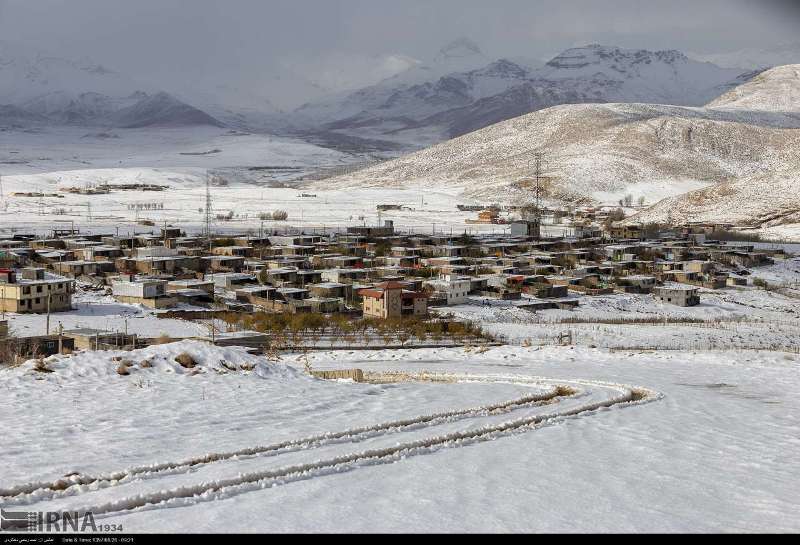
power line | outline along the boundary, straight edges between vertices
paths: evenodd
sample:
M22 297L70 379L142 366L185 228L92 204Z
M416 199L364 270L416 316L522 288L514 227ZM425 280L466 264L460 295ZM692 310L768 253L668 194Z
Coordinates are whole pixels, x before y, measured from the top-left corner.
M541 166L543 155L541 152L535 152L534 156L535 160L535 212L536 218L534 219L540 220L541 216Z

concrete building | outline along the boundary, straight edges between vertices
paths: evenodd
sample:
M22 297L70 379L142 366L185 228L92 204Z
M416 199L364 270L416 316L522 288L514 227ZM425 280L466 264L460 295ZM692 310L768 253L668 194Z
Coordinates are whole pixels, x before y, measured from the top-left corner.
M617 283L620 288L627 293L632 293L647 294L652 293L656 286L656 279L654 276L642 275L631 275L620 278Z
M12 269L0 269L0 310L5 312L26 313L41 313L69 311L72 306L72 295L74 291L74 281L64 277L48 273L44 269L36 268L26 268L19 272Z
M451 275L445 275L438 279L425 282L424 285L433 289L435 293L439 295L438 299L443 299L446 305L457 305L466 303L468 294L471 290L472 283L470 277L463 277Z
M540 222L533 220L519 220L521 221L516 221L511 224L510 231L511 236L529 237L540 238Z
M363 299L363 312L365 317L388 319L400 318L409 316L422 317L427 316L427 296L422 293L405 290L404 285L398 282L384 282L377 285L373 288L359 290L359 294Z
M98 263L94 261L77 260L79 261L65 261L54 263L52 268L58 273L75 278L81 276L87 275L88 276L97 274L98 268Z
M395 234L393 221L389 220L385 220L383 226L361 226L347 227L347 233L350 235L356 235L368 237L387 237Z
M136 346L136 336L122 332L100 330L88 328L83 328L79 329L69 330L63 332L63 336L72 340L74 344L74 348L87 350L98 349L105 349L132 348Z
M654 296L662 302L678 306L686 307L700 305L700 299L697 288L686 286L671 286L669 287L657 287L653 289Z
M176 298L167 294L166 289L168 282L164 280L140 280L138 281L114 281L112 284L112 293L116 300L123 303L132 304L139 304L151 308L168 308L174 306L177 302Z

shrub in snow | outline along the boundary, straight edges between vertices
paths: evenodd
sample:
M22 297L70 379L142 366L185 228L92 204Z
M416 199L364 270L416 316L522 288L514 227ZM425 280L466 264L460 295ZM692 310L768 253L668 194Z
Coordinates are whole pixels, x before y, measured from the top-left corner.
M34 370L38 372L45 373L51 373L54 371L47 367L43 359L38 359L40 360L37 360L34 366Z
M180 365L185 368L190 369L196 367L197 363L192 356L185 352L184 352L175 357L175 361Z

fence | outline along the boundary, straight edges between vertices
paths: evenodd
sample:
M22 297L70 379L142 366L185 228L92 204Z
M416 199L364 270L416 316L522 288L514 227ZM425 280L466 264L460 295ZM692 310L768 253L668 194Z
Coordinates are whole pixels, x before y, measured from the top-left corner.
M349 369L345 370L311 371L311 373L314 377L326 380L352 380L356 382L364 382L364 372L360 369Z

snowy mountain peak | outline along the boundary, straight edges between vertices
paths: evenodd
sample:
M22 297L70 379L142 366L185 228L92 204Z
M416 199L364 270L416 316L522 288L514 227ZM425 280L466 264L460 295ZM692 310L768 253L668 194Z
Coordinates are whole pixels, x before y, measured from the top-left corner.
M529 74L527 69L520 65L507 59L500 59L482 68L473 71L471 74L476 76L495 77L505 77L526 78Z
M582 47L568 49L546 63L547 67L558 69L582 69L588 67L595 67L599 68L608 67L623 71L627 66L656 63L671 64L688 61L688 57L679 51L673 50L658 51L638 50L628 50L617 47L592 44Z
M132 105L115 112L107 117L114 126L124 128L137 128L153 126L168 127L174 127L198 125L206 125L220 127L224 126L221 122L202 111L179 100L165 92L159 92Z

